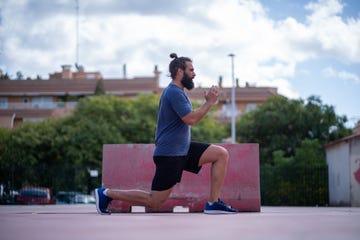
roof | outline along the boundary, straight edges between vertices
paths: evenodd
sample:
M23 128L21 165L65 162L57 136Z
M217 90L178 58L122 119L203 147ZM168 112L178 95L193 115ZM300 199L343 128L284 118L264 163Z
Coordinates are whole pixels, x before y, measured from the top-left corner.
M0 96L32 96L47 95L51 96L74 95L93 95L98 81L99 80L81 79L53 79L49 80L0 80ZM158 83L154 77L146 78L122 79L104 79L104 87L105 91L110 93L114 92L114 94L120 92L132 92L137 93L146 90L152 92L158 90Z
M277 95L277 90L276 88L264 87L246 87L242 88L238 87L235 90L236 101L244 101L248 102L251 101L258 102L258 101L262 102L266 101L269 97ZM187 91L188 96L192 99L203 99L204 97L204 91L208 90L208 88L194 88L193 90L189 91ZM231 98L231 94L232 88L222 88L222 92L220 97L220 101L229 101Z
M53 96L76 95L93 95L98 81L99 80L91 79L53 79L49 80L0 80L0 96ZM163 90L158 85L157 77L136 77L132 79L104 79L103 81L105 90L108 94L121 95L129 95L141 93L159 93ZM235 88L236 94L236 101L246 101L261 102L265 101L272 96L277 95L277 89L268 87L248 87L242 88L239 87ZM186 92L191 99L204 99L204 91L209 89L200 87ZM222 88L221 101L225 102L231 100L231 88Z
M355 134L339 139L336 140L324 145L325 148L329 148L333 146L341 143L350 141L354 139L360 138L360 134Z

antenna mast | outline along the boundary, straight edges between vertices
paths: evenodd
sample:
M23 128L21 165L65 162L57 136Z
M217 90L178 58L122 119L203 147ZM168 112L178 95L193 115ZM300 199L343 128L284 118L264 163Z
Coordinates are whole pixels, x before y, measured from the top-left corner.
M76 4L76 63L79 64L79 0L75 0Z

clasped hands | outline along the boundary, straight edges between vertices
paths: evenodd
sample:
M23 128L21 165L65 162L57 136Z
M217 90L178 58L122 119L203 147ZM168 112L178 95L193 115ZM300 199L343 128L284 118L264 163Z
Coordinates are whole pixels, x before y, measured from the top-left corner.
M220 88L217 86L212 86L209 90L204 92L205 97L204 95L206 101L212 104L215 104L219 97L221 92Z

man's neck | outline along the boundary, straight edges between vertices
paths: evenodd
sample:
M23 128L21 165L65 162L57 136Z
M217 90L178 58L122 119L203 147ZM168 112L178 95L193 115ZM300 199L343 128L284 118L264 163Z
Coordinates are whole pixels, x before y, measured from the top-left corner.
M182 83L180 82L182 81L179 81L175 79L176 80L172 80L171 84L173 84L177 86L181 89L184 90L184 87Z

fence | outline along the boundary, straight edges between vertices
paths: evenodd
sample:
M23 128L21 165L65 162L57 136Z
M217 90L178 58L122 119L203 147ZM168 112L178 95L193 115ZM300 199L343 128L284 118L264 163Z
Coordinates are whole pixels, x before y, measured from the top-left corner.
M101 175L96 177L92 176L92 172L87 168L81 168L68 164L41 164L41 165L22 167L10 167L6 169L0 168L0 204L12 204L19 203L18 198L21 191L25 188L37 189L40 188L46 188L50 190L52 200L56 194L62 191L73 191L88 194L96 187L100 186Z
M262 205L277 206L324 206L328 205L328 172L327 167L288 166L274 167L276 166L263 165L260 169L261 199Z
M328 178L327 167L302 167L288 166L278 167L263 165L260 167L261 201L261 205L276 206L326 206L328 203ZM94 188L100 185L101 174L95 178L91 176L91 174L88 169L80 169L68 164L54 164L48 165L31 166L19 168L1 169L0 189L1 197L0 202L3 204L15 203L16 191L20 190L22 186L33 186L50 188L52 196L61 191L78 191L88 193Z

